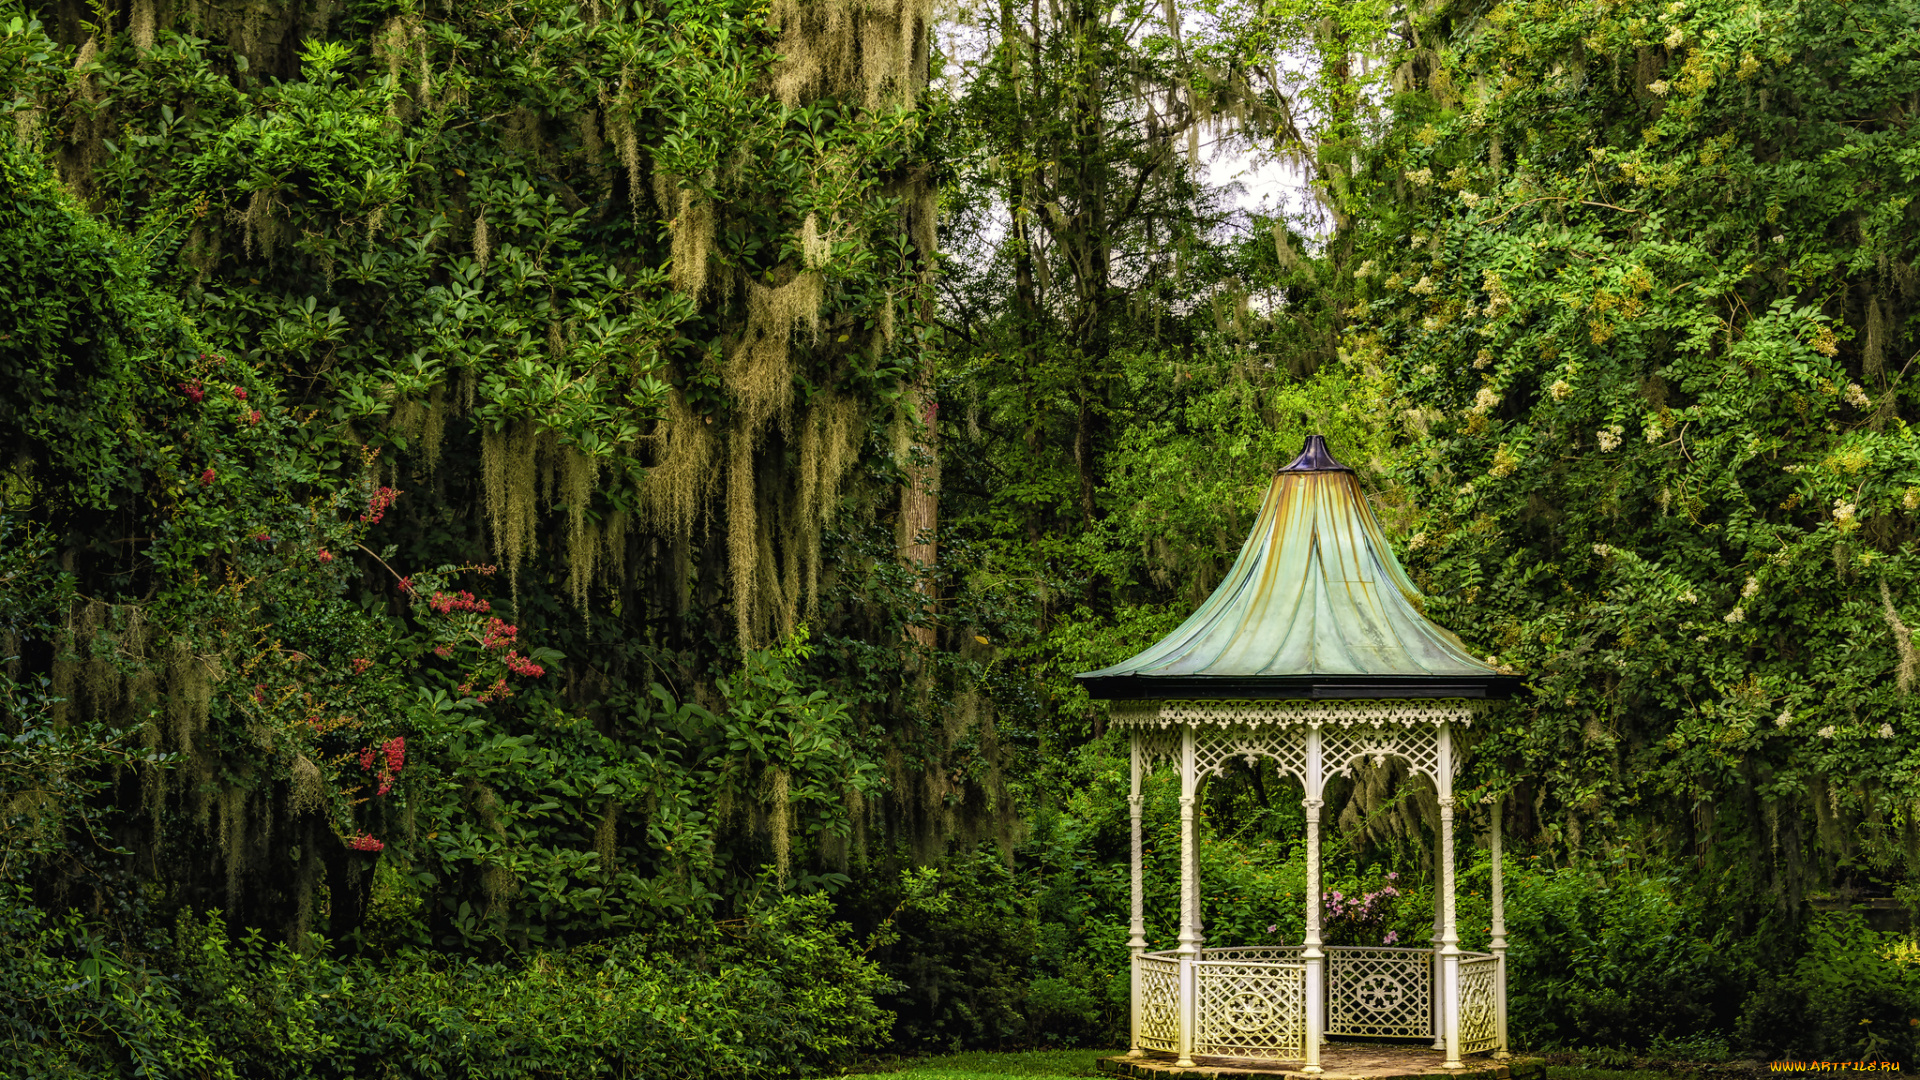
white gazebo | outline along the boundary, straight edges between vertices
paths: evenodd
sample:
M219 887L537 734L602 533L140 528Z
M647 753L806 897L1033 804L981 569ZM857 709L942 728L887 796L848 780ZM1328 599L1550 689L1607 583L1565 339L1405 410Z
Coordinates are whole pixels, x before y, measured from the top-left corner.
M1110 699L1113 724L1131 732L1131 902L1132 1056L1163 1052L1187 1068L1200 1056L1303 1062L1306 1074L1319 1073L1322 1041L1343 1036L1429 1041L1448 1069L1464 1068L1463 1056L1487 1051L1507 1059L1500 805L1491 804L1492 929L1488 954L1460 950L1455 914L1453 781L1463 757L1459 737L1492 701L1512 696L1520 682L1471 656L1458 638L1424 618L1421 597L1394 555L1353 474L1330 455L1321 436L1310 436L1300 457L1276 475L1251 534L1223 582L1190 618L1162 641L1122 664L1078 676L1095 698ZM1430 946L1326 946L1321 938L1320 829L1324 781L1367 759L1377 766L1392 757L1433 785L1438 805L1438 885ZM1195 813L1202 782L1237 758L1252 764L1265 757L1300 781L1305 794L1307 869L1304 941L1297 945L1206 945L1200 911ZM1180 774L1181 892L1177 949L1148 952L1142 902L1142 779L1163 763Z

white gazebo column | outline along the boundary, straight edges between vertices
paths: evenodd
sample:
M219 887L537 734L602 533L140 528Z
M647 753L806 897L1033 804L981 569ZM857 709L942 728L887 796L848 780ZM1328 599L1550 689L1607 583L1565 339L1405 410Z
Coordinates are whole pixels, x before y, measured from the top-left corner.
M1490 951L1496 956L1496 999L1497 1039L1493 1056L1495 1060L1506 1060L1511 1057L1508 1043L1507 1024L1506 945L1505 935L1502 863L1502 800L1496 795L1491 806L1490 865L1491 879L1491 932Z
M1444 1051L1446 1047L1444 981L1442 950L1445 898L1444 874L1439 836L1439 824L1436 820L1436 836L1433 857L1432 931L1428 941L1432 951L1430 966L1430 1008L1433 1038L1432 1050Z
M1306 842L1305 929L1302 956L1304 964L1304 1074L1321 1074L1320 1053L1325 1012L1325 961L1322 949L1321 918L1320 816L1322 807L1323 773L1321 730L1317 723L1307 725L1305 736L1304 798Z
M1138 1057L1144 1054L1141 1044L1141 982L1140 959L1146 948L1143 896L1143 845L1142 816L1143 812L1141 734L1136 728L1131 734L1130 791L1128 799L1130 819L1131 857L1130 880L1130 974L1131 1032L1129 1056Z
M1180 1027L1177 1067L1191 1068L1198 1025L1197 963L1203 943L1200 929L1196 818L1198 775L1195 730L1189 725L1183 728L1180 755L1181 794L1180 799L1181 881L1178 950L1180 973Z
M1438 747L1437 762L1443 899L1441 945L1445 1056L1442 1067L1449 1069L1464 1068L1460 1047L1459 953L1456 920L1453 823L1451 724L1441 723L1436 725Z

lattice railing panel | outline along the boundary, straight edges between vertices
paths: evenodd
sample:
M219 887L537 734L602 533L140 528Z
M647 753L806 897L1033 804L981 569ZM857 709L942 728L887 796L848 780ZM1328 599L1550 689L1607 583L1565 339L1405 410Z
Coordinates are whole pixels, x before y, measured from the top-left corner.
M1305 729L1298 727L1243 727L1220 730L1202 729L1196 733L1197 775L1219 774L1229 762L1237 758L1252 766L1261 757L1271 758L1279 769L1305 782L1306 764Z
M1177 1053L1180 1022L1179 960L1142 955L1134 959L1139 968L1139 1019L1140 1023L1139 1040L1143 1048Z
M1432 951L1418 948L1329 947L1327 953L1328 1036L1431 1038L1432 1034Z
M1196 962L1199 1026L1193 1052L1201 1055L1302 1061L1304 1053L1305 1013L1304 966L1296 964L1212 960Z
M1462 1053L1471 1054L1493 1049L1498 1043L1498 960L1491 956L1462 960L1459 967L1460 1001L1460 1034Z

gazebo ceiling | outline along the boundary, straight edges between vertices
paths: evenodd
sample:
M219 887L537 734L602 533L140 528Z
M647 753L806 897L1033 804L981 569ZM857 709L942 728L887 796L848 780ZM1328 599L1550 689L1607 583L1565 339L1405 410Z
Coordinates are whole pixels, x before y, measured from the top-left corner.
M1473 657L1458 637L1423 616L1420 593L1397 560L1351 469L1334 460L1321 436L1312 435L1298 458L1275 476L1250 536L1220 586L1182 625L1158 643L1123 663L1077 676L1095 699L1453 698L1507 698L1521 683Z

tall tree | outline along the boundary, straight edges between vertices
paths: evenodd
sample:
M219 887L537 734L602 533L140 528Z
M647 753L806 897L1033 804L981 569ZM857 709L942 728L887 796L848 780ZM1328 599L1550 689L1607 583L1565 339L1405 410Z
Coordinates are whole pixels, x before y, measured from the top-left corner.
M174 497L172 475L123 459L125 490L108 502L70 505L51 472L9 482L7 512L58 541L47 557L89 599L21 648L20 681L46 676L88 716L135 725L153 709L178 718L151 737L182 766L121 790L134 869L261 922L307 925L319 865L336 872L329 931L351 930L375 859L411 867L438 934L477 945L584 934L749 895L765 862L781 877L828 882L869 828L946 828L917 798L880 800L879 769L902 789L939 775L945 727L903 704L900 630L916 603L879 589L890 569L857 555L861 513L924 489L900 443L923 419L896 403L924 390L921 334L935 211L920 96L928 78L930 14L924 3L540 2L503 7L356 4L194 9L134 1L0 8L13 132L51 160L88 208L135 237L207 354L164 376L205 393L243 390L264 424L286 423L296 450L273 498L366 531L364 543L298 543L238 517L187 557L159 559L150 507ZM246 569L250 545L269 545L296 564L320 551L361 619L351 634L293 603L293 578L248 578L277 600L228 612L219 637L187 595ZM33 425L23 397L0 430L17 460L48 463L115 453ZM316 713L317 686L378 683L376 696ZM265 677L241 645L296 651L306 666ZM120 659L105 690L68 693L104 647ZM83 343L53 334L31 358L49 364ZM228 856L168 861L200 836ZM468 646L512 670L459 666ZM372 751L403 738L405 769ZM858 715L816 694L826 676ZM808 620L825 648L799 644Z
M1910 876L1915 785L1912 622L1917 465L1904 418L1916 402L1904 366L1920 347L1920 214L1911 167L1920 46L1914 5L1897 1L1827 8L1635 3L1600 8L1439 6L1415 16L1429 62L1394 101L1394 123L1368 164L1378 201L1363 237L1365 312L1345 341L1355 365L1379 375L1379 410L1401 424L1404 481L1423 515L1410 553L1438 617L1532 680L1536 693L1479 751L1491 787L1509 792L1519 833L1563 858L1582 859L1621 842L1693 862L1743 918L1798 914L1807 889L1888 887Z

